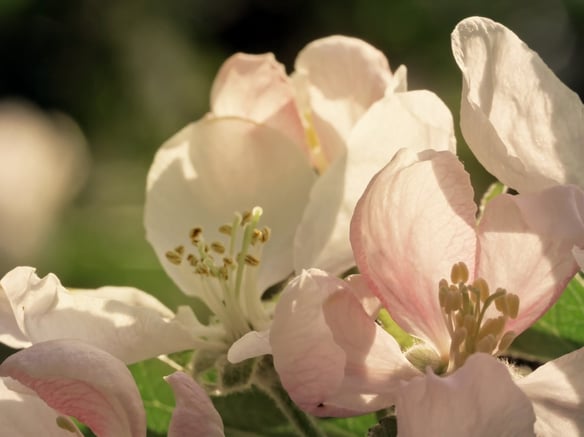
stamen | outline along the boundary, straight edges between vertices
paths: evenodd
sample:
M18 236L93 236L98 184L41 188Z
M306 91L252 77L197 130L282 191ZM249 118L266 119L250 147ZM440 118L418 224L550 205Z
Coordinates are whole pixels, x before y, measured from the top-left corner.
M515 337L512 331L505 332L505 326L509 318L516 318L519 310L519 296L509 293L504 288L497 288L495 292L491 294L487 282L482 278L476 278L471 284L467 285L469 278L469 270L464 262L458 262L452 266L450 277L451 283L444 279L440 280L438 286L438 300L443 312L443 317L451 337L451 345L449 367L450 371L462 366L468 357L474 352L500 353L509 347ZM487 309L493 304L500 315L484 320Z

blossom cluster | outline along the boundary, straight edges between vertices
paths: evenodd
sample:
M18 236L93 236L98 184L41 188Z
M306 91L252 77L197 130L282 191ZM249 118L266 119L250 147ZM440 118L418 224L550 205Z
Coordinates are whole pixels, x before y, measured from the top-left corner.
M555 302L584 265L584 108L579 97L565 86L533 51L507 28L486 18L472 17L459 22L452 34L452 51L462 74L460 129L477 160L500 182L501 194L487 196L479 209L469 176L457 156L452 113L437 95L427 90L408 91L405 66L392 71L384 54L362 40L335 35L309 43L298 55L292 75L271 55L235 54L223 63L212 86L209 113L171 137L157 152L146 181L145 234L165 271L185 294L202 302L210 315L203 319L187 305L173 311L144 291L127 287L104 287L93 290L66 289L52 273L41 279L32 267L17 267L0 280L0 342L19 350L0 364L0 398L5 401L0 420L15 435L82 435L71 416L88 426L98 436L145 436L146 420L142 398L126 365L183 351L195 351L191 362L166 378L177 399L168 436L225 435L222 422L209 397L256 387L274 397L278 386L298 410L290 421L300 435L319 435L315 417L347 417L383 411L395 418L399 436L452 435L578 435L584 431L584 379L581 375L584 348L546 363L528 374L509 361L507 352L516 337L533 325Z

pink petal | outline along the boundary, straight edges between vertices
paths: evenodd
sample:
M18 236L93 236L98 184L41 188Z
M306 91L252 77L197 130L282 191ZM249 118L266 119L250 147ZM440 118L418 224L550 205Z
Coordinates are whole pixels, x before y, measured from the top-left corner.
M74 437L71 431L58 426L57 420L60 416L62 420L67 420L73 429L78 429L75 425L50 407L27 388L11 378L10 377L0 378L0 403L2 407L0 410L0 429L5 430L10 430L11 434L20 437L37 437L41 435L44 437Z
M43 278L36 276L35 269L28 267L18 267L6 274L0 282L6 300L4 304L4 320L10 320L13 332L19 331L15 339L25 338L31 344L55 339L70 338L82 339L128 363L155 357L162 354L191 349L197 344L192 331L192 325L185 320L179 318L152 296L142 291L128 287L105 287L95 290L78 290L72 291L65 289L55 275L50 274ZM4 336L0 338L10 345L19 346L18 342ZM142 340L148 338L147 342Z
M572 255L573 246L584 247L584 192L575 186L556 186L538 193L521 194L516 196L500 195L488 204L479 226L480 254L478 275L486 279L492 290L501 287L520 296L519 317L507 321L507 328L518 334L535 322L559 297L569 281L579 269Z
M103 351L78 340L55 340L34 345L7 358L0 366L0 376L9 376L32 390L52 408L65 415L73 416L90 427L98 437L120 437L124 436L143 437L146 433L146 419L141 398L131 374L124 363Z
M452 374L444 377L437 376L429 370L426 376L417 378L405 385L396 404L398 431L399 437L436 436L464 437L475 436L525 437L535 435L533 431L535 416L529 399L513 382L508 370L494 358L485 354L473 354L459 370Z
M221 117L233 116L248 119L260 124L264 124L281 132L285 135L299 147L307 149L305 142L305 134L301 119L295 100L295 91L286 73L283 65L276 61L273 54L269 53L260 55L237 53L224 62L215 79L211 93L211 111L213 115Z
M540 190L554 184L574 183L584 187L584 107L578 95L566 87L545 64L537 54L531 50L512 32L504 26L486 18L472 17L459 22L452 35L452 49L457 63L463 74L463 84L461 108L461 130L468 144L484 167L505 184L514 188L520 192Z
M354 124L374 102L383 97L388 86L392 84L392 77L387 60L383 53L361 40L343 36L333 36L313 41L298 54L295 65L295 73L306 78L307 91L312 112L312 118L322 146L327 157L331 161L345 148L344 144Z
M191 377L182 372L176 372L164 378L172 387L176 400L176 406L174 410L168 432L168 437L194 437L198 436L213 437L224 437L224 430L222 420L207 394Z
M251 358L272 353L272 348L269 340L270 334L270 330L265 330L263 331L251 331L240 338L229 348L227 357L230 362L235 364Z
M517 384L529 398L533 404L537 420L535 426L538 435L545 436L569 436L584 435L584 378L582 378L582 365L584 358L584 347L578 350L547 363L537 369L529 375L517 381Z
M473 193L468 176L456 156L449 152L425 151L420 158L403 148L390 163L374 177L357 205L351 226L351 239L358 268L364 276L398 325L407 332L428 341L444 357L448 356L450 339L438 302L438 283L443 278L449 278L453 263L464 261L473 276L475 263L476 238L474 228L476 207L473 201Z

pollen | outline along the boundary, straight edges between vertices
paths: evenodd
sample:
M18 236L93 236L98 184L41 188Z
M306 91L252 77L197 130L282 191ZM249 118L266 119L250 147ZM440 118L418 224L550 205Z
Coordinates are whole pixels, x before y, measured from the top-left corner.
M489 286L485 279L479 277L469 284L469 270L464 262L458 262L452 266L450 277L451 283L444 279L440 280L438 287L438 298L445 323L451 336L450 357L448 369L450 371L460 367L472 353L481 352L492 354L498 354L503 352L510 346L516 335L511 331L505 331L507 320L517 318L519 310L519 297L515 294L509 293L503 288L497 288L491 294ZM486 318L487 309L494 306L499 315L490 318Z

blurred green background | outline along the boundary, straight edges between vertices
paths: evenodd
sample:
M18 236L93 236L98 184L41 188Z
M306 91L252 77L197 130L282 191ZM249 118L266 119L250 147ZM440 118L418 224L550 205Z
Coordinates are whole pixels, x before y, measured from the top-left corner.
M80 126L90 147L92 163L87 182L70 207L63 212L41 253L18 259L0 259L0 274L19 264L34 265L41 275L54 271L67 286L92 287L110 284L135 286L153 293L172 308L185 299L165 275L145 239L142 218L146 172L157 148L180 128L202 116L207 110L211 82L222 61L235 51L272 52L291 72L296 54L310 40L332 34L345 34L363 38L386 53L393 69L404 63L408 68L410 89L426 88L435 92L449 105L457 125L461 79L450 52L450 33L458 20L471 15L483 15L504 23L535 49L563 81L582 96L584 92L584 3L580 0L493 0L489 1L383 0L192 0L162 1L0 0L0 98L15 97L29 101L48 111L58 110L71 116ZM462 146L461 155L472 174L477 193L482 193L490 179Z

